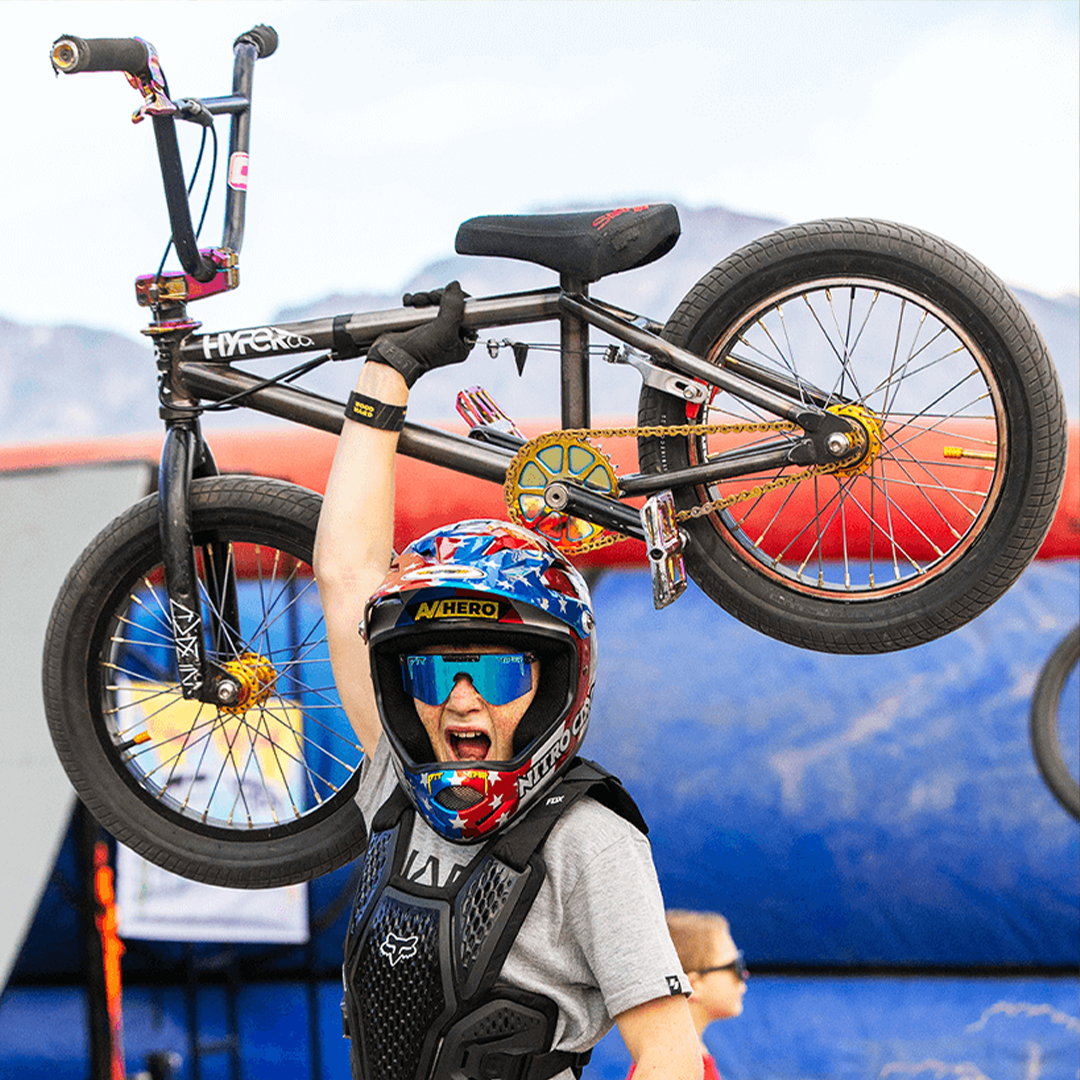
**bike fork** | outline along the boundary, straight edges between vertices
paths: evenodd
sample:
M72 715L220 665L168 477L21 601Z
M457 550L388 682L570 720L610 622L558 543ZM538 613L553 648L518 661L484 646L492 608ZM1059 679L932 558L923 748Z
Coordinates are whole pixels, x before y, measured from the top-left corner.
M212 455L203 439L197 419L168 420L158 477L159 505L159 529L170 619L174 638L180 686L184 697L217 702L224 672L208 655L207 641L223 646L227 628L239 625L235 579L228 552L211 537L200 537L206 594L200 595L190 507L191 480L219 474ZM208 627L204 624L203 603L208 611Z

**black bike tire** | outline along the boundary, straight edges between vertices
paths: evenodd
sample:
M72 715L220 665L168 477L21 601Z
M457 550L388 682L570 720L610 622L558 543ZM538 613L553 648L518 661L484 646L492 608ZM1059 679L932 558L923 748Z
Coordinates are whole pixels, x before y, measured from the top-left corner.
M959 249L931 235L909 227L867 219L843 219L797 225L763 237L731 255L703 277L674 312L662 333L666 339L702 357L757 306L781 290L830 276L886 281L928 298L974 335L1003 387L1010 451L999 498L981 532L960 559L940 575L901 594L850 602L845 598L808 596L779 584L739 557L704 517L682 523L691 539L686 551L687 572L706 594L741 621L770 636L801 647L837 653L879 653L919 645L953 631L986 609L1009 588L1035 555L1051 525L1064 481L1068 433L1060 382L1037 329L1007 288L986 268ZM641 437L638 456L644 473L661 473L685 467L692 462L688 437ZM687 423L686 403L645 385L639 398L639 425L668 426ZM698 488L683 487L673 490L677 510L690 510L704 501Z
M1030 736L1036 763L1046 783L1057 800L1074 818L1080 819L1080 783L1070 772L1064 758L1058 723L1060 696L1071 673L1080 663L1080 625L1072 629L1057 645L1040 672L1033 697L1030 716Z
M46 635L43 662L43 688L46 716L57 753L78 795L102 826L123 844L166 870L201 882L237 888L268 888L304 881L332 871L362 854L366 842L364 822L354 799L359 769L319 811L286 825L256 830L258 835L236 829L200 827L139 791L107 731L102 715L99 657L107 646L102 638L132 581L161 560L156 493L127 509L93 540L70 571L57 598ZM190 501L194 538L258 540L310 563L321 502L319 494L278 480L256 477L222 476L193 481Z

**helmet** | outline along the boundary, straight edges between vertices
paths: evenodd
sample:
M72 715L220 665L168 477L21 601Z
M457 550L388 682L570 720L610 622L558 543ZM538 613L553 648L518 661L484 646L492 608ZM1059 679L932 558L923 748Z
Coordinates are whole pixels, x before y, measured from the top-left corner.
M399 782L423 818L440 835L451 841L475 842L504 827L554 782L578 751L586 731L596 667L596 636L588 589L579 572L542 537L516 524L493 520L470 520L432 531L409 545L393 563L389 575L368 601L361 630L367 637L377 704ZM447 643L505 647L535 654L541 662L537 693L514 731L512 760L437 762L429 738L402 680L401 653Z

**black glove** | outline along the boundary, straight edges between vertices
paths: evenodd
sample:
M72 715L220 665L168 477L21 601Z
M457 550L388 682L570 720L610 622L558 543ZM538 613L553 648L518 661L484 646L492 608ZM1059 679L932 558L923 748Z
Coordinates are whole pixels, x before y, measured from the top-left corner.
M439 313L435 320L407 332L382 334L367 352L367 359L384 363L392 367L401 374L410 388L423 373L434 368L464 362L476 341L475 333L461 329L466 295L455 280L439 291Z

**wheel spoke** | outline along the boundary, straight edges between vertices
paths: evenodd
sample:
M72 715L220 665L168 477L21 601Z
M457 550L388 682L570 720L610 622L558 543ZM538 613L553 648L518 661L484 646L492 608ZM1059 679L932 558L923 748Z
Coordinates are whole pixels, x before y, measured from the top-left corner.
M303 561L272 542L238 540L222 532L195 549L200 595L210 660L237 682L242 700L236 706L218 706L184 698L177 676L172 627L160 568L144 570L114 615L102 660L101 716L115 745L123 749L124 766L162 809L219 829L248 831L297 822L338 794L358 766L363 753L343 713L331 675L322 616L313 577Z
M964 452L1003 454L992 428L1002 403L985 361L944 314L914 295L873 282L825 282L801 286L760 307L730 338L735 371L739 360L773 370L799 387L814 386L816 396L866 413L878 429L866 462L834 477L838 485L831 492L823 475L775 490L769 485L792 474L791 467L715 483L702 490L709 501L758 485L764 491L713 515L714 527L733 544L740 557L802 590L860 598L909 587L947 569L963 550L964 538L985 519L1001 464L971 464ZM772 419L726 391L700 410L697 423L761 422ZM777 435L772 432L695 439L689 461L695 465L736 447L746 450ZM709 359L723 364L723 353L716 350ZM957 448L945 455L943 444Z

